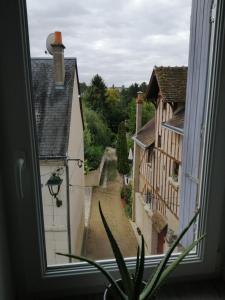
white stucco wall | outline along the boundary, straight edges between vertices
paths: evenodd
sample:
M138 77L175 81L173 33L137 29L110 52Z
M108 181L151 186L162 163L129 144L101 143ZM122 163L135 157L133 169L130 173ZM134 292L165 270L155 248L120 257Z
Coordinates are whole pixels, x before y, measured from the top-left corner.
M78 163L73 159L79 159L84 161L83 136L83 126L79 99L77 79L75 75L71 113L69 140L67 159L55 161L56 160L40 161L40 167L42 190L44 221L47 258L48 265L64 263L69 263L68 258L56 255L55 252L69 253L69 235L70 233L71 253L76 254L81 254L85 224L84 219L84 167L79 168ZM59 168L61 168L60 176L63 180L58 197L62 202L62 206L57 208L55 199L50 194L46 183L50 176ZM69 199L67 195L67 189L69 189Z
M67 217L67 207L66 184L66 171L62 161L40 161L40 168L42 191L42 197L44 220L45 235L47 258L47 262L49 265L63 263L68 263L68 259L61 256L56 255L55 252L61 252L68 253L68 240ZM57 208L55 199L50 194L46 183L50 177L58 168L61 168L60 174L60 178L63 179L58 197L62 202L62 206Z
M77 162L72 160L68 160L69 172L70 196L70 215L71 237L71 252L75 254L80 254L82 249L84 230L85 226L84 211L84 167L79 168ZM80 159L84 161L83 131L83 126L80 105L78 89L77 81L75 76L72 107L71 121L69 141L68 154L68 159Z
M148 207L144 202L142 197L140 193L135 193L135 214L136 218L135 220L136 226L140 229L145 241L146 251L147 249L146 254L155 254L156 252L157 242L157 238L156 234L152 225L151 215L151 211Z
M106 153L104 153L104 155L102 157L101 162L99 166L96 170L90 171L84 176L85 184L86 187L90 187L99 186L102 173L103 169L106 159Z

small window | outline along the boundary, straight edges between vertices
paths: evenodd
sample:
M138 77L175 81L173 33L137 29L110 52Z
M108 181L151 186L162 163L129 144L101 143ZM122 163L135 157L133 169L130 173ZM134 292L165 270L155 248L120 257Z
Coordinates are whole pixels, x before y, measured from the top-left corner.
M173 162L173 166L172 179L176 182L178 182L179 174L179 163L177 162Z

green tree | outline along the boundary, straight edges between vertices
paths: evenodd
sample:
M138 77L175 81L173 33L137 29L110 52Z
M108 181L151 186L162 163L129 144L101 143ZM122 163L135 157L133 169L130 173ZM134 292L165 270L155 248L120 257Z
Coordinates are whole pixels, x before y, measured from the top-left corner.
M107 103L105 108L104 115L108 125L111 130L116 134L117 134L119 124L126 119L127 115L127 108L126 110L120 101L119 102L111 103Z
M120 174L128 174L129 172L128 152L127 145L126 134L125 123L123 122L121 122L118 129L117 151L117 168Z
M137 97L137 93L140 89L138 84L137 83L133 83L135 84L131 84L128 88L124 88L123 86L121 93L121 99L124 106L127 107L127 106L131 101L132 99Z
M89 148L87 147L91 146L92 142L92 138L91 133L87 125L87 123L85 123L84 134L83 132L84 142L85 148Z
M143 100L142 113L142 122L143 126L145 124L153 118L155 114L155 109L154 105L150 102L145 100L144 102Z
M87 91L88 87L85 82L80 82L79 87L80 85L80 92L82 96L86 91Z
M106 94L107 100L106 98L106 103L109 104L117 104L120 100L120 94L118 90L114 88L108 88Z
M111 131L108 127L107 124L99 112L94 111L90 108L83 102L84 121L85 125L84 134L84 150L85 162L86 170L94 170L99 166L105 147L111 145Z
M88 130L90 131L91 137L91 143L95 145L100 145L104 147L109 146L111 141L111 131L108 127L107 123L106 122L103 118L100 113L93 110L89 108L85 108L85 116Z
M134 134L136 129L136 100L134 99L132 99L128 106L128 119L127 124L128 130L130 134ZM146 123L154 117L155 111L154 105L152 103L145 100L143 101L142 110L142 125L146 124Z
M104 106L103 115L107 123L109 128L116 134L117 134L119 124L126 119L127 114L126 112L126 108L122 105L120 97L120 93L118 89L114 88L108 88L106 94L106 101Z
M139 87L139 90L143 92L144 93L145 93L147 89L147 85L146 82L142 82Z
M86 168L87 172L88 171L94 170L98 168L102 158L103 152L104 154L104 148L98 145L90 145L87 149L86 147L85 154Z
M133 98L129 104L128 107L128 116L127 125L129 133L133 134L135 133L136 125L136 100Z
M106 94L106 90L107 92L106 86L102 78L102 77L97 74L92 78L91 85L86 96L86 100L89 106L96 111L103 113L104 109L104 106L106 102L107 97Z

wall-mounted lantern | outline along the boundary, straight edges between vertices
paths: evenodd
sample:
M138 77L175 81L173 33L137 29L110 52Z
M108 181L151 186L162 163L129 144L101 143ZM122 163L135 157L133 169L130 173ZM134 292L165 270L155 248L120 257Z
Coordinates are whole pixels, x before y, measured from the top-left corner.
M46 184L48 187L49 191L52 197L53 196L56 200L56 206L59 207L62 205L62 200L59 200L57 196L60 190L60 186L61 186L63 180L57 175L55 174L57 173L52 173L51 177L48 180Z

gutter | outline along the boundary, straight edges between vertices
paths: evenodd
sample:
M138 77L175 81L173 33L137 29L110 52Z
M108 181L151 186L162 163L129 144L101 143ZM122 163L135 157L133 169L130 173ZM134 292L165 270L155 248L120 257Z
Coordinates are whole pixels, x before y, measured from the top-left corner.
M80 87L79 77L77 64L77 60L75 57L75 66L76 76L78 88L78 94L80 107L80 111L82 120L83 130L85 129L84 122L83 108L81 96Z
M80 161L83 165L83 160L80 159L70 158L68 156L64 159L66 170L66 185L67 203L67 222L68 244L69 254L72 254L71 248L72 250L71 243L71 232L70 215L70 192L69 187L70 189L69 176L69 168L68 161L75 161L79 163ZM72 260L70 257L69 260L70 264L72 261ZM79 168L79 165L78 166Z
M184 130L174 126L168 124L164 122L161 123L162 127L166 128L179 134L182 135L184 134Z
M136 144L138 144L141 148L145 150L149 148L152 144L148 145L143 144L143 143L134 136L132 138Z
M67 159L67 156L39 156L39 159L42 160L63 160Z
M69 182L69 173L68 158L67 158L63 161L65 161L66 175L66 186L67 202L67 226L68 242L68 246L69 254L71 254L71 234L70 217L70 199ZM70 264L72 261L72 260L70 257L69 260Z

